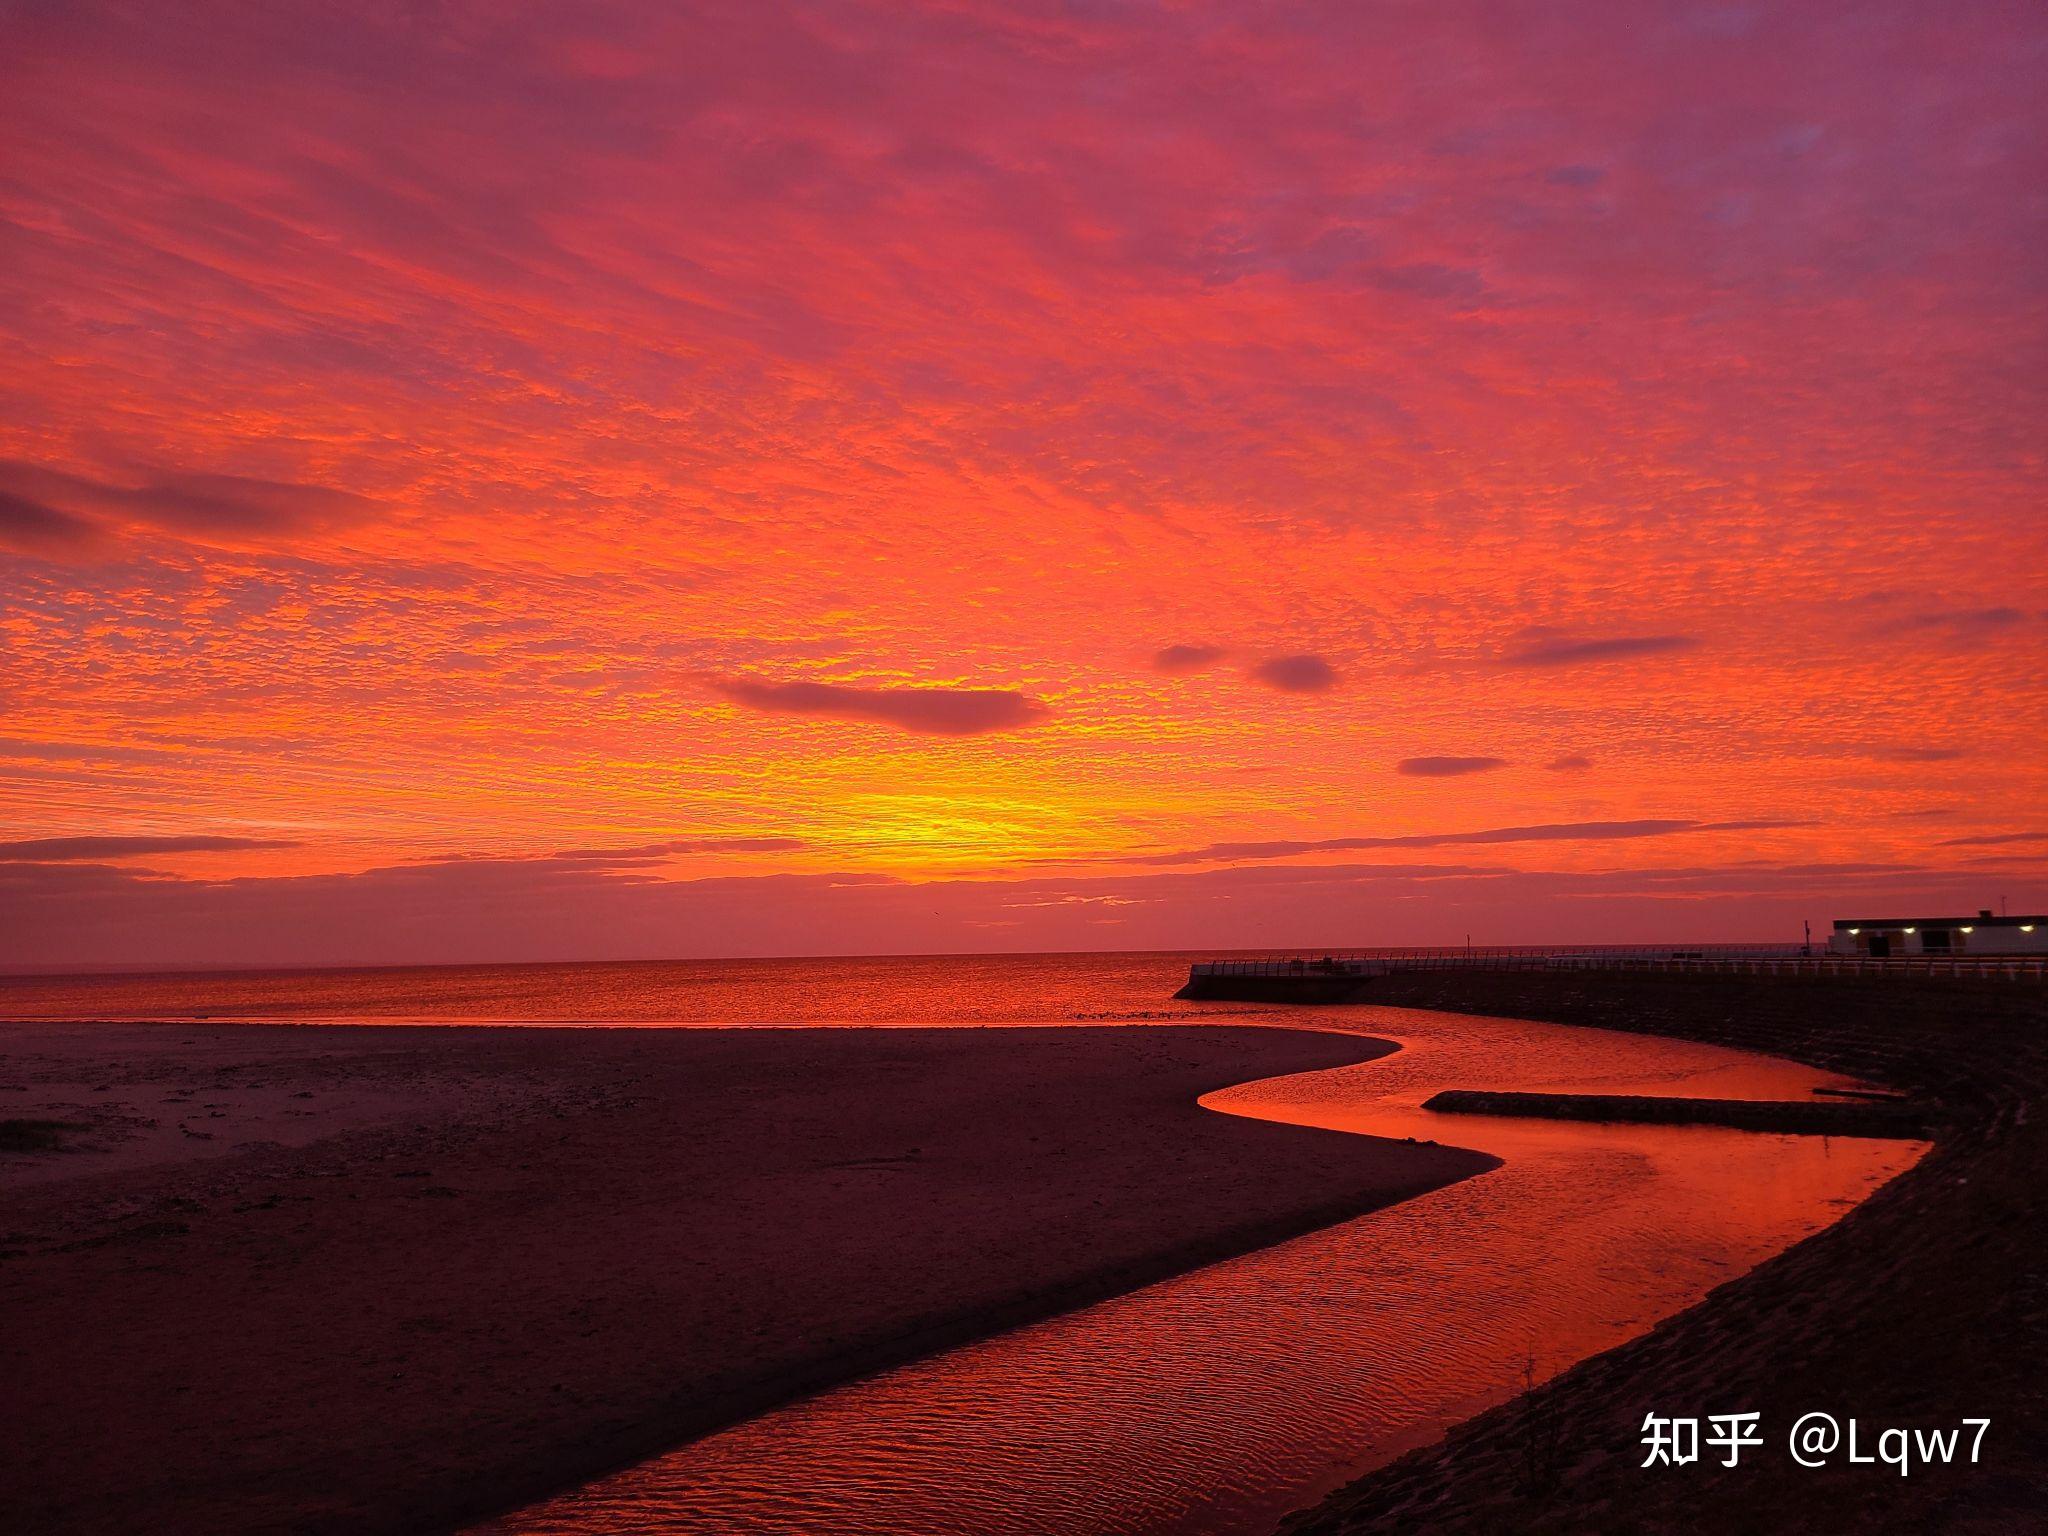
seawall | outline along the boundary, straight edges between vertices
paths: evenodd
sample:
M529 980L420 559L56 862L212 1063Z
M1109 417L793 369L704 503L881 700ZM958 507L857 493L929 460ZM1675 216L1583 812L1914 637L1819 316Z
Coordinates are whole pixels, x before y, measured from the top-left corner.
M1940 1117L1911 1103L1811 1102L1788 1103L1689 1097L1452 1089L1441 1091L1425 1102L1424 1108L1443 1113L1577 1120L1589 1122L1719 1126L1782 1134L1924 1139L1933 1133Z
M1395 974L1372 984L1373 1002L1664 1034L1764 1052L1863 1077L1941 1106L1945 1119L1929 1157L1830 1228L1725 1286L1654 1330L1454 1429L1444 1440L1371 1473L1282 1525L1289 1536L1357 1536L1369 1532L1525 1532L2002 1531L2041 1527L2048 1499L2048 1105L2048 996L2039 987L1965 981L1602 973L1452 973ZM1897 1469L1875 1465L1799 1467L1785 1444L1794 1420L1816 1410L1865 1425L1865 1447L1881 1427L1954 1428L1965 1416L1991 1418L1979 1465ZM1714 1452L1690 1467L1644 1469L1643 1418L1758 1411L1765 1442L1728 1469Z
M1375 980L1350 975L1309 972L1298 974L1192 976L1173 996L1178 1000L1239 1001L1298 1005L1319 1005L1374 1001Z

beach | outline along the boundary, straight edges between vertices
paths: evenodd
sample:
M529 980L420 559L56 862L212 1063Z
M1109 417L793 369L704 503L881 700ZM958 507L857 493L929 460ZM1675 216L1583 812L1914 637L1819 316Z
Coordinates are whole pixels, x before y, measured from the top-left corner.
M1927 1158L1822 1232L1716 1290L1697 1306L1347 1487L1284 1525L1287 1536L1343 1536L1412 1531L2003 1531L2037 1528L2048 1477L2048 1121L2048 1001L2038 987L1962 980L1759 978L1719 975L1442 972L1384 977L1375 1001L1652 1033L1768 1053L1893 1086L1947 1111L1948 1122ZM1865 1455L1878 1427L1954 1427L1965 1416L1990 1418L1980 1465L1915 1467L1907 1478L1890 1466L1850 1465L1840 1450L1825 1467L1798 1466L1785 1439L1798 1417L1816 1410L1863 1423ZM1644 1417L1758 1411L1766 1443L1733 1466L1642 1467Z
M9 1375L0 1499L23 1531L453 1531L822 1389L1289 1239L1497 1166L1454 1145L1471 1124L1446 1115L1439 1146L1213 1113L1196 1100L1219 1088L1384 1058L1387 1042L1323 1029L1369 1017L1303 1008L1270 1014L1281 1029L1207 1023L989 1028L602 1028L157 1022L0 1024L0 1192L0 1365ZM1755 1529L2012 1529L2040 1495L2044 1309L2040 1255L2048 1022L2039 991L1973 983L1476 972L1382 977L1373 1001L1404 1008L1582 1025L1755 1051L1898 1088L1938 1124L1935 1152L1835 1223L1653 1328L1339 1491L1286 1527L1323 1536L1402 1530ZM1876 1477L1868 1467L1797 1468L1776 1441L1739 1468L1640 1469L1643 1414L1757 1411L1780 1430L1813 1407L1916 1427L1991 1416L1984 1466ZM1482 1052L1455 1079L1497 1088ZM1149 973L1135 973L1111 995L1128 1010ZM1063 983L1034 1006L1070 1007Z
M1495 1166L1481 1154L1263 1123L1198 1108L1200 1094L1247 1080L1362 1061L1389 1048L1353 1035L1238 1027L744 1030L40 1023L1 1026L0 1119L60 1121L52 1149L0 1154L8 1214L0 1241L0 1366L10 1382L0 1500L21 1532L361 1532L451 1530L818 1388L1400 1200Z

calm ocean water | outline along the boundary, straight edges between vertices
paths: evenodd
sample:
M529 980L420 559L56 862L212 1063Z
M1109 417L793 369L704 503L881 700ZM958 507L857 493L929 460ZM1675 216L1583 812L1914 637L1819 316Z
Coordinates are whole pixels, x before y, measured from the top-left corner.
M1174 1002L1171 995L1186 975L1189 956L1155 953L590 963L62 977L0 977L0 1018L295 1019L540 1023L967 1023L1048 1022L1246 1014L1256 1007Z

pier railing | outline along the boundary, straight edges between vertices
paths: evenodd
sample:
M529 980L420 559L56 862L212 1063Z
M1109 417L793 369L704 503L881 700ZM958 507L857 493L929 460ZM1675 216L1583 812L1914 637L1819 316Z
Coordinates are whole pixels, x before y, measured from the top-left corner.
M1800 945L1711 945L1535 946L1303 952L1222 958L1194 963L1190 974L1203 977L1368 976L1407 971L1465 971L1647 970L1664 972L1799 976L1857 976L1879 978L1958 978L2037 983L2048 981L2048 956L1979 955L1915 956L1881 958L1836 954Z
M1818 955L1653 957L1590 954L1548 956L1534 961L1514 957L1471 961L1455 957L1386 961L1389 970L1465 969L1637 970L1764 975L1842 975L1883 977L1949 977L2040 982L2048 979L2048 958L1996 956L1923 956L1874 959L1862 956Z

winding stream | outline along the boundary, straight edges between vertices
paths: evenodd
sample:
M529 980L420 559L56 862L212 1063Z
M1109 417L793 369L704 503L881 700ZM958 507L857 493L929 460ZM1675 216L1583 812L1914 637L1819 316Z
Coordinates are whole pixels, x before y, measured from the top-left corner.
M494 1536L621 1536L625 1533L891 1533L1118 1533L1265 1532L1280 1516L1485 1407L1642 1331L1838 1216L1925 1152L1921 1143L1765 1135L1709 1127L1603 1126L1431 1114L1418 1106L1448 1086L1795 1098L1848 1081L1783 1061L1655 1037L1400 1009L1353 1008L1317 1020L1400 1042L1400 1053L1355 1066L1259 1081L1209 1094L1202 1103L1223 1112L1372 1135L1439 1140L1498 1154L1505 1166L1402 1204L800 1401L483 1528Z

